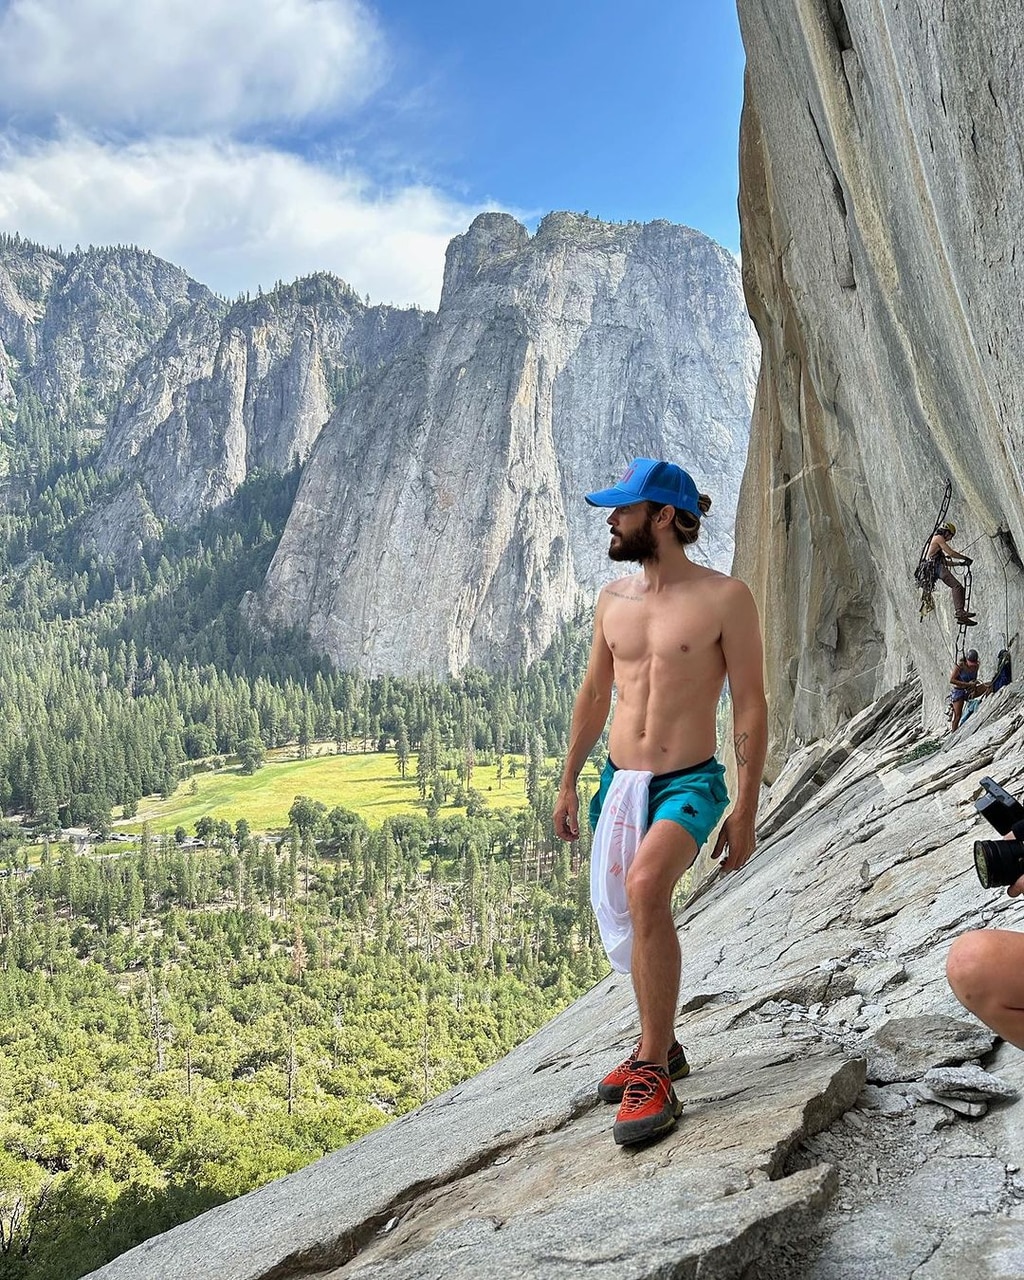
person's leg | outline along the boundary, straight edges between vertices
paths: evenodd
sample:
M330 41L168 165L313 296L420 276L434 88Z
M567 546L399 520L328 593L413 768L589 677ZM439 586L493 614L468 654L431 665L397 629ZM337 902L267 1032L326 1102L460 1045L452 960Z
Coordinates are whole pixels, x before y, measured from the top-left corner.
M958 616L964 612L966 594L964 585L953 575L947 566L943 565L940 570L940 578L950 589L953 597L954 611Z
M677 882L697 856L697 845L694 837L675 821L655 821L645 836L627 873L626 888L634 934L632 951L631 972L640 1018L641 1040L638 1056L641 1061L657 1063L667 1068L668 1051L674 1039L674 1026L680 976L680 949L671 907L672 893Z
M952 704L952 712L950 728L950 732L954 732L959 726L963 711L964 705L964 700L960 699L955 699Z
M1024 934L1005 930L984 929L961 935L953 944L947 958L947 976L950 986L960 1003L1006 1040L1024 1049Z

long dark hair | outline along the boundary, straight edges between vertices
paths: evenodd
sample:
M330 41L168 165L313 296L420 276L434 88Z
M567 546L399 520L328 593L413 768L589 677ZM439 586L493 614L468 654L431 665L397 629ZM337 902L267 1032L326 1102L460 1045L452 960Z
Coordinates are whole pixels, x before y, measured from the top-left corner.
M673 530L679 544L684 547L693 543L697 540L701 527L701 522L699 517L687 510L675 508L675 517L673 523ZM698 494L698 505L703 516L711 510L712 500L707 494ZM666 505L672 505L653 502L647 502L646 506L650 515L654 515Z

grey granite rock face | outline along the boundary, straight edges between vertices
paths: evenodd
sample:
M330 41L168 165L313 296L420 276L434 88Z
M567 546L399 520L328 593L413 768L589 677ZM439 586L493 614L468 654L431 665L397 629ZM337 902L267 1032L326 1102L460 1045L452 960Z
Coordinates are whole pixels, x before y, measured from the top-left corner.
M117 565L133 565L139 561L146 546L159 538L163 531L163 524L156 515L141 484L131 480L107 502L89 512L79 526L78 543L82 553L109 560Z
M17 408L17 398L12 379L14 363L0 340L0 412L12 417L15 413Z
M322 273L230 306L180 270L149 253L129 248L104 248L63 255L8 236L0 240L0 408L14 415L19 393L32 392L55 418L73 418L103 437L99 467L126 475L126 491L91 517L84 535L100 552L117 556L126 539L116 528L117 511L140 484L148 507L161 521L187 525L227 499L254 469L286 471L296 459L304 461L317 435L347 390L368 372L389 361L420 337L432 318L419 310L366 305L339 279Z
M699 863L693 891L677 917L684 966L676 1026L694 1069L675 1087L685 1106L678 1128L654 1146L616 1149L610 1131L615 1109L597 1101L596 1082L636 1041L629 979L613 974L491 1069L343 1150L135 1249L94 1274L97 1280L312 1280L313 1276L416 1279L510 1275L539 1280L587 1271L610 1280L675 1276L785 1280L968 1280L1015 1275L1022 1248L1024 1107L1010 1098L1024 1086L1024 1053L1007 1045L992 1051L993 1037L955 1002L943 974L951 940L968 927L1024 928L1024 904L976 884L970 842L984 826L972 807L979 776L991 772L1015 792L1024 791L1024 694L1012 688L988 701L972 734L945 739L933 754L914 758L922 743L920 685L915 680L821 744L820 755L844 762L808 787L797 767L773 786L773 811L789 818L759 827L759 849L742 872L724 876ZM866 1065L884 1049L894 1063L887 1086L865 1085ZM782 793L793 783L806 794L795 810ZM950 1096L968 1085L983 1102Z
M10 361L28 369L35 365L39 338L47 300L56 279L64 277L67 267L65 259L38 246L19 240L0 244L0 341L4 342Z
M299 623L336 662L372 672L450 672L472 663L488 666L529 660L544 649L558 624L611 576L603 514L585 506L581 494L616 480L633 455L670 457L688 467L715 503L697 552L724 569L731 561L738 477L742 468L757 355L732 257L698 232L664 223L618 227L566 212L547 216L532 238L507 214L483 214L450 246L439 314L421 343L349 396L313 448L286 531L252 614L289 626Z
M949 591L936 588L937 613L920 622L911 572L932 525L947 477L954 487L950 516L960 528L956 545L970 548L979 624L971 635L987 673L1024 603L1024 493L1021 370L1024 366L1021 262L1024 204L1017 198L1024 127L1021 63L1024 16L1002 3L920 5L891 0L738 0L748 64L741 144L741 214L745 289L764 350L742 506L761 515L739 529L737 568L756 587L765 615L775 771L794 744L821 736L901 679L911 662L923 676L928 723L940 723L955 634Z
M346 386L391 359L420 337L432 317L417 310L366 306L348 286L333 276L318 274L227 309L217 302L200 301L181 315L130 372L102 448L100 466L123 472L145 488L150 504L162 519L184 526L229 498L253 470L286 471L295 460L303 462Z
M185 272L147 252L131 248L92 248L67 254L48 251L26 242L6 239L0 244L0 338L17 370L19 382L37 395L46 409L61 417L76 412L80 419L102 429L128 370L165 331L172 318L193 304L218 305L209 290L193 281Z

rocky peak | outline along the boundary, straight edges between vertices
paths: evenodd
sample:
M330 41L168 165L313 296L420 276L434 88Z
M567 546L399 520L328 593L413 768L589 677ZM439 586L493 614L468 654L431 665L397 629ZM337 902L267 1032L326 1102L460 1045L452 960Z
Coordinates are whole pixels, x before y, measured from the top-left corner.
M466 233L452 239L447 248L444 278L440 306L445 307L451 296L489 267L506 263L522 248L529 238L526 228L510 215L496 212L485 212L475 218Z
M489 666L530 660L548 645L555 628L611 576L604 520L581 501L583 492L605 485L636 455L672 457L690 468L717 503L697 553L725 569L731 559L735 497L743 461L757 355L743 303L737 263L707 238L686 228L619 226L559 214L532 238L506 215L486 215L454 242L439 312L416 346L349 396L312 451L289 523L253 613L285 626L300 625L340 664L375 672L458 671L468 662Z
M432 317L418 310L366 305L344 281L328 273L319 273L226 306L209 297L199 297L177 317L129 373L102 448L100 463L105 470L123 472L130 484L140 483L161 520L190 524L205 511L226 501L254 469L285 471L297 460L304 461L325 422L353 385L419 338ZM108 538L119 526L101 513L88 531L98 549L118 557L123 550Z
M45 311L45 301L55 277L63 273L67 267L63 259L17 236L0 236L0 342L5 350L5 356L0 364L0 375L9 385L18 368L31 366L35 359L39 323ZM10 393L14 406L13 389Z
M95 426L104 427L126 373L166 329L172 318L194 302L214 303L214 296L180 269L146 251L122 246L54 253L16 237L7 237L0 246L0 338L17 364L17 378L30 386L48 410L62 417L74 408Z

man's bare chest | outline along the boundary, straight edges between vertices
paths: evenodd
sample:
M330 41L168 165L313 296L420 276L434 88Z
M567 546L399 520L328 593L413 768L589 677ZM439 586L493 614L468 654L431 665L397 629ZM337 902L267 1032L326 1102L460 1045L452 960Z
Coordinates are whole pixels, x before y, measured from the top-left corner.
M689 599L665 601L624 594L610 600L604 619L604 638L617 664L661 659L685 664L719 646L720 627L705 605L696 595Z

